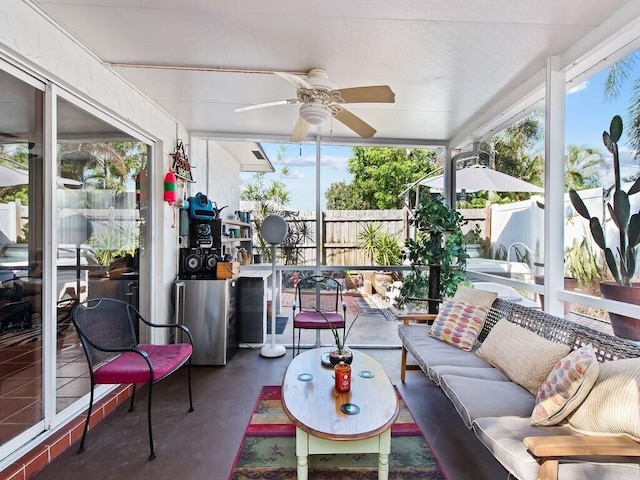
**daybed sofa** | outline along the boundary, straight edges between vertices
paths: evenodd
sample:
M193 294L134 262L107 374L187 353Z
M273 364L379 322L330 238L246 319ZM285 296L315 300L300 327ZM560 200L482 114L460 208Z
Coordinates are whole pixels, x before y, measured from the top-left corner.
M471 350L465 351L452 344L430 336L426 315L405 315L398 331L403 344L401 376L403 383L407 370L421 369L449 398L467 426L513 477L523 480L550 479L570 480L583 479L640 480L640 401L640 345L543 312L497 298L492 303ZM573 354L590 348L584 345L590 345L595 358L595 376L583 386L578 405L571 405L564 419L551 426L532 425L538 382L549 382L551 369L562 367L563 363L549 357ZM478 355L478 350L489 345L496 347L500 359L488 361ZM626 372L617 380L606 373L625 364ZM532 373L526 369L541 369L549 371L531 382ZM408 354L416 361L407 364ZM441 305L438 321L442 320L443 310ZM545 344L538 347L536 338Z

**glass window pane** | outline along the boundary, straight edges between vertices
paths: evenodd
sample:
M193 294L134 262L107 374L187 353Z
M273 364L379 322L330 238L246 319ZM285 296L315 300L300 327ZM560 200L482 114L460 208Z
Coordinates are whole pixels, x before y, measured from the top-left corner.
M57 411L61 410L89 391L90 385L85 357L71 322L70 312L76 302L97 297L110 297L129 302L138 307L140 249L146 198L141 201L139 191L147 191L146 174L149 146L89 114L63 99L58 100L58 133L57 164L58 176L58 247L57 384Z
M0 406L0 445L43 419L42 384L42 275L47 266L42 264L43 228L43 208L42 119L43 93L0 70Z

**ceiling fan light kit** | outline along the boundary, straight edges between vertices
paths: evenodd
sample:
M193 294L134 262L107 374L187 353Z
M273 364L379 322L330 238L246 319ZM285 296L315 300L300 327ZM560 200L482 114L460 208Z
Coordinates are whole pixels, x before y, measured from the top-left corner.
M395 95L389 86L385 85L354 87L343 89L337 89L335 83L330 80L323 69L313 68L308 72L306 80L290 73L280 72L273 72L274 74L296 86L296 99L281 100L273 101L237 108L235 112L241 112L279 105L292 104L302 104L299 110L299 118L291 137L291 141L296 142L302 141L308 132L309 126L318 126L323 124L333 117L363 138L371 138L377 131L360 118L344 108L344 104L357 103L395 103Z
M301 118L311 125L321 125L331 118L331 112L327 106L316 104L306 104L301 107L299 111Z

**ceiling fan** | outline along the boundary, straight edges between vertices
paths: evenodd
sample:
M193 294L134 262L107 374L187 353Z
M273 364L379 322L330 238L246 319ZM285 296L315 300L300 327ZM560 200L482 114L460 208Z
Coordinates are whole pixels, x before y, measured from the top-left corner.
M302 141L306 136L311 125L320 125L329 120L332 116L362 137L369 138L375 134L376 130L360 118L344 108L343 104L360 103L394 103L395 95L388 85L367 86L337 89L335 84L329 79L325 71L315 67L309 71L305 79L293 74L281 72L273 72L278 76L297 86L297 98L267 102L238 108L234 111L239 112L280 105L295 104L302 104L299 110L299 118L291 137L292 142Z

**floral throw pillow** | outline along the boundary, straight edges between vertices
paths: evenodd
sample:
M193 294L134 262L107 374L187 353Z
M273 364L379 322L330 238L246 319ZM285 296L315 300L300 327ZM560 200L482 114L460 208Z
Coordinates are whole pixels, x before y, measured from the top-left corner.
M476 305L463 301L448 299L440 306L438 314L428 334L435 338L464 350L469 351L473 348L482 329L489 307L485 306Z
M536 404L532 413L531 420L531 425L546 426L558 424L577 408L587 396L595 383L599 373L599 363L590 344L571 352L557 363L539 389L536 398Z

